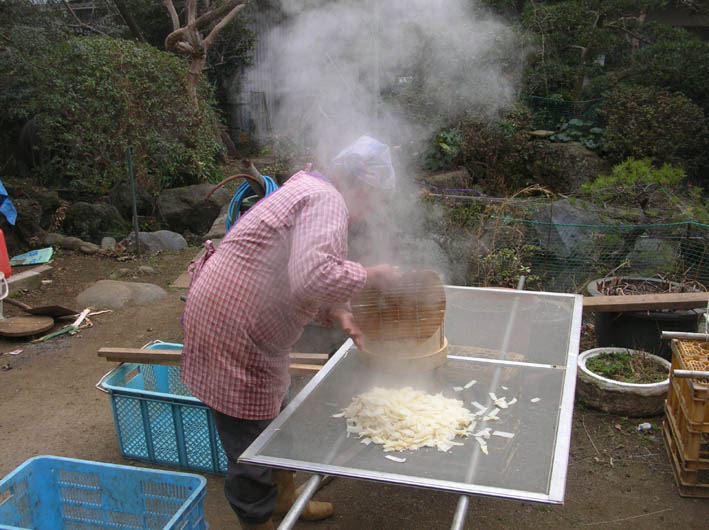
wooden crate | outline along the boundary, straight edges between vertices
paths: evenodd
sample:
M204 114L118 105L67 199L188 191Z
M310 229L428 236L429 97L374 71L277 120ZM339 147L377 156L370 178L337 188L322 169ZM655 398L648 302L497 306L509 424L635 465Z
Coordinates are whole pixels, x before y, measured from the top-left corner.
M677 445L668 421L663 422L663 429L665 445L678 489L680 496L698 498L709 498L709 468L700 470L696 469L689 469L683 465Z
M695 431L704 432L709 432L709 380L703 379L673 378L672 373L676 370L694 370L709 371L709 343L691 340L680 340L674 339L672 343L672 358L671 383L668 395L668 405L676 416L680 416L680 411L683 405L687 421Z
M666 403L665 410L666 420L674 437L680 458L685 462L709 462L709 434L692 430L684 415L680 414L676 416Z

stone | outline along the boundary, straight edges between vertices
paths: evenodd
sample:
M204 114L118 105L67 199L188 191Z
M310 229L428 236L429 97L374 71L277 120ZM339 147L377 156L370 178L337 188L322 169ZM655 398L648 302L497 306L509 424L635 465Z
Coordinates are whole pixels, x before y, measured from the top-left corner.
M153 255L161 251L173 251L188 248L187 242L183 236L177 233L166 230L160 230L155 232L139 232L139 236L140 250L141 254ZM135 238L135 234L131 232L121 243L129 252L136 253Z
M203 241L210 240L219 239L223 238L226 234L226 220L228 213L229 208L229 204L225 204L222 208L218 217L214 221L211 228L206 235L203 236Z
M530 162L531 170L536 182L552 191L565 194L572 194L578 191L584 183L594 181L600 174L609 174L611 169L608 163L594 152L585 147L582 143L576 142L561 143L553 142L542 142L535 144L539 147L534 150L534 159Z
M424 176L419 176L418 179L428 184L442 189L469 188L470 186L470 174L466 168L462 167L455 170L440 172Z
M156 284L110 280L100 280L78 295L76 300L78 307L93 307L99 309L109 309L116 310L131 305L146 305L163 298L167 296L167 292Z
M56 233L46 233L44 240L44 244L50 246L62 246L62 242L67 237L62 234Z
M142 274L155 274L155 272L154 268L146 265L145 265L138 267L138 272Z
M84 242L80 247L79 250L83 253L89 255L95 254L100 250L100 246L97 245L93 243L88 242Z
M0 214L0 228L3 232L8 252L11 255L25 252L27 248L38 248L42 246L46 233L41 227L39 223L42 213L42 209L39 202L31 199L13 197L12 200L17 212L16 222L14 226L9 224L4 216Z
M129 183L125 182L117 185L109 192L109 201L120 213L125 219L129 220L133 218L132 196ZM138 216L148 216L152 215L153 209L153 199L150 192L141 187L135 186L136 202L136 207Z
M69 250L79 250L85 242L79 238L73 236L69 236L64 238L61 242L61 248Z
M128 229L128 225L114 206L106 203L96 203L78 202L71 205L66 212L66 217L63 224L64 232L87 241L98 243L106 233L125 233Z
M540 130L529 131L528 134L531 136L538 138L547 138L554 135L556 133L553 131L540 129Z
M578 199L572 202L567 199L562 199L545 205L531 215L532 220L546 224L533 226L544 249L564 258L571 257L577 254L582 255L587 252L579 253L579 246L589 245L588 231L582 226L575 225L597 225L604 224L604 220L596 205Z
M100 245L102 249L111 249L115 248L117 243L114 237L106 236L101 239L101 241Z
M222 207L230 202L232 196L223 188L219 188L208 200L204 200L208 193L212 190L213 186L209 184L201 184L165 190L160 194L157 201L159 218L166 227L175 232L182 233L188 230L196 234L202 234L208 231L219 214Z
M132 275L133 273L132 269L126 268L120 268L113 271L110 275L110 279L116 280L121 278L125 278Z

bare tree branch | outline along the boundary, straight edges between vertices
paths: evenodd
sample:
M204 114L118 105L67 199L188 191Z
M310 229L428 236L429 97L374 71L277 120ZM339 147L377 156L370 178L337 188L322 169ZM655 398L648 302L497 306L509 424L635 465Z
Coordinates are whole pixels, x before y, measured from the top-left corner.
M77 23L78 27L85 28L93 32L102 36L108 36L108 35L93 27L81 21L68 4L66 0L62 0L62 3Z
M200 30L211 23L214 20L222 16L232 9L235 6L240 3L245 5L248 1L238 0L229 0L197 18L194 25Z
M172 0L163 0L163 3L167 9L172 23L173 29L173 33L180 29L180 24L179 17L173 4Z
M186 5L187 11L187 27L193 26L196 19L196 0L188 0Z
M218 23L214 27L209 34L204 40L205 47L209 47L213 42L218 34L234 17L238 12L244 8L246 4L240 4L235 7Z

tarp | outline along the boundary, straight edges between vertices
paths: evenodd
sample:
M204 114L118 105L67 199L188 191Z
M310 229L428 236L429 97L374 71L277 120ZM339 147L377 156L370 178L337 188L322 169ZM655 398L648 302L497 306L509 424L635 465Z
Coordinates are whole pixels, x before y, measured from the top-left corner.
M17 212L6 190L0 181L0 211L5 217L9 223L9 224L14 226L16 221L17 216Z

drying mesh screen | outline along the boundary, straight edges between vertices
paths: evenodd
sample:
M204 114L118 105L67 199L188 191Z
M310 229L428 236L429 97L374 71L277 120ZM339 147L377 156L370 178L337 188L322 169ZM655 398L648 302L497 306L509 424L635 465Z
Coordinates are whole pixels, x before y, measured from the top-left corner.
M540 495L549 494L559 426L563 418L570 420L571 406L562 407L562 397L567 378L567 357L576 359L577 341L571 341L572 334L580 332L580 322L574 320L574 303L580 303L577 298L540 293L535 294L450 288L447 294L446 331L451 347L447 364L433 371L414 375L374 372L359 361L357 350L353 348L330 365L320 382L305 390L281 418L282 422L245 454L247 461L266 464L271 457L292 468L318 471L320 466L336 474L396 482L392 475L406 476L406 483L426 487L429 480L454 483L440 489L471 493L470 485L510 490L510 497L524 498L520 491ZM483 454L475 438L455 439L465 443L445 453L431 448L385 454L380 445L363 445L355 435L345 436L345 419L331 417L348 405L353 397L375 386L398 388L407 385L432 393L442 392L444 396L461 400L474 413L481 406L493 408L490 392L514 404L498 412L499 421L478 422L475 431L488 427L493 431L512 433L513 437L491 436L487 441L488 455ZM384 458L388 454L407 459L403 464Z

